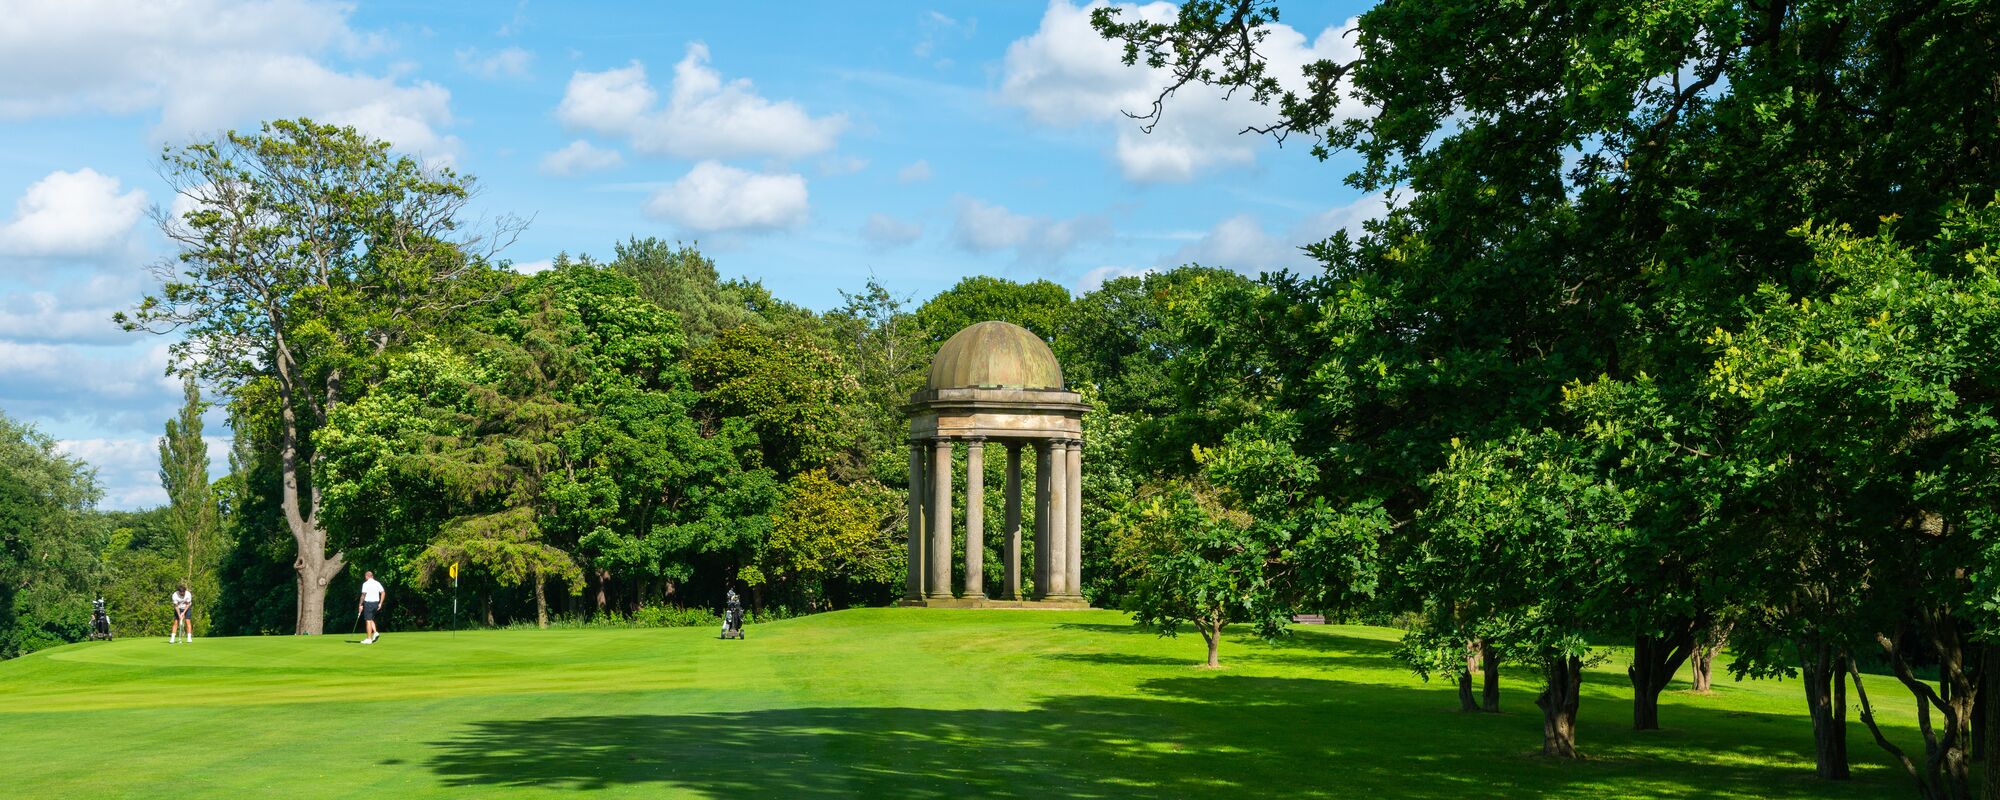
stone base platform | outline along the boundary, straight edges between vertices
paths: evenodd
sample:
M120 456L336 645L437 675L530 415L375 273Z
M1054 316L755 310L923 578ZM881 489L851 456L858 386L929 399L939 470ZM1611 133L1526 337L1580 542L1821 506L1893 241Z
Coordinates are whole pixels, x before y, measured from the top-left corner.
M971 598L927 598L918 600L906 599L899 601L898 606L906 607L980 609L1063 610L1087 610L1091 608L1087 600L1081 597L1053 598L1038 600L1002 600L975 597Z

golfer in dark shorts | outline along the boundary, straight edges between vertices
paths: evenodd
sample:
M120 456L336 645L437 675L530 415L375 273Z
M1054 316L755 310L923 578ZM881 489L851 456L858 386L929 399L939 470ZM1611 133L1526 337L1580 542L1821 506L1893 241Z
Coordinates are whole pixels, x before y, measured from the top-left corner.
M372 571L364 572L364 582L361 588L361 596L358 611L366 622L367 636L361 643L370 644L379 639L379 631L377 627L376 618L385 595L385 587L374 579Z

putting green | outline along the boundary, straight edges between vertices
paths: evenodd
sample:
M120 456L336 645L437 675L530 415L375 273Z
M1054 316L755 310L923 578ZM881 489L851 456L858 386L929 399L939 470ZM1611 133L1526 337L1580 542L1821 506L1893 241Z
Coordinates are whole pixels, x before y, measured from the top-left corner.
M1797 682L1729 683L1702 697L1671 688L1662 703L1663 731L1633 732L1621 660L1587 676L1578 743L1589 758L1568 764L1538 757L1540 721L1527 675L1506 675L1502 715L1460 715L1453 686L1418 681L1392 659L1393 629L1311 626L1274 645L1238 635L1224 645L1225 670L1199 670L1200 638L1161 640L1113 612L865 609L749 627L746 641L718 641L714 629L499 631L386 635L378 645L355 645L353 636L222 638L170 646L159 636L72 645L0 664L0 792L12 797L537 797L589 791L590 796L837 797L1339 797L1463 799L1469 797L1881 797L1910 791L1856 722L1849 733L1856 780L1834 785L1811 777L1811 738ZM1885 680L1873 693L1911 745L1908 695Z

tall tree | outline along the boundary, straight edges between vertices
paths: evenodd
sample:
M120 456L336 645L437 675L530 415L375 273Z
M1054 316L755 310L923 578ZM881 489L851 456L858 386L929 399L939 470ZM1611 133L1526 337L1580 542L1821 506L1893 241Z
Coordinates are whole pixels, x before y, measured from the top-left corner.
M311 481L318 455L312 438L333 410L365 390L381 373L384 354L437 320L487 295L493 277L486 260L520 228L505 220L491 237L470 234L460 218L475 189L471 178L393 154L388 143L369 139L351 128L288 120L268 123L257 133L237 133L164 151L162 171L185 211L158 213L159 228L179 252L156 270L163 287L117 320L129 330L183 335L170 348L173 369L209 383L249 413L274 418L283 515L296 547L296 632L312 635L323 631L325 591L345 565L344 542L320 522L321 496Z
M183 578L191 587L200 582L207 589L213 581L197 581L197 564L206 565L216 554L211 551L219 520L219 512L208 478L210 462L204 437L202 416L208 405L202 401L198 386L191 376L184 379L184 403L176 419L167 421L164 435L159 443L160 479L169 499L170 520L183 550L185 569ZM213 601L212 590L201 594L204 602Z

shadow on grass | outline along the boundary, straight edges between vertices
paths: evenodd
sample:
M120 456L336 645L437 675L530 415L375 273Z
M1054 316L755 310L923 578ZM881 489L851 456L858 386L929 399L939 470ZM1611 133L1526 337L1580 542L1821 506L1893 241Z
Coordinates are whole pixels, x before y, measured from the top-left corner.
M1602 754L1579 764L1528 756L1538 742L1539 720L1459 715L1440 703L1439 693L1328 680L1211 675L1144 680L1138 697L1068 696L1025 710L957 710L825 707L669 715L603 715L472 722L431 747L426 766L451 786L592 790L641 785L721 796L831 797L1154 798L1217 797L1301 798L1370 796L1446 800L1480 797L1533 797L1556 791L1578 795L1797 797L1868 796L1886 789L1880 782L1837 788L1813 781L1795 750L1778 755L1790 764L1749 764L1772 744L1733 742L1716 711L1665 747L1587 728L1582 744ZM1733 751L1731 759L1710 758L1716 751Z
M1291 665L1334 670L1344 667L1379 669L1407 672L1409 668L1395 657L1396 643L1376 639L1350 636L1327 630L1304 632L1294 629L1274 640L1259 640L1248 625L1234 625L1227 629L1222 652L1223 661L1283 662ZM1131 624L1081 623L1062 623L1057 627L1090 633L1141 634L1158 637L1158 629ZM1193 640L1192 657L1196 663L1200 658L1201 639L1197 633L1185 628L1180 636ZM1106 662L1111 663L1143 663L1163 665L1179 665L1185 662L1173 658L1158 661Z

